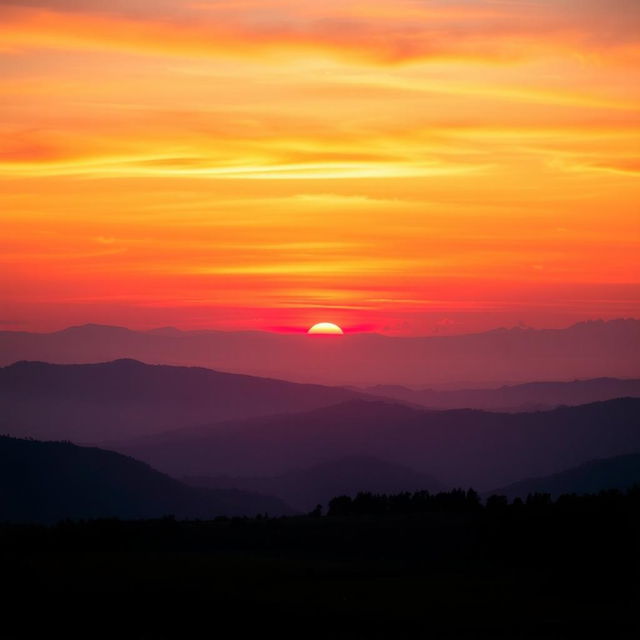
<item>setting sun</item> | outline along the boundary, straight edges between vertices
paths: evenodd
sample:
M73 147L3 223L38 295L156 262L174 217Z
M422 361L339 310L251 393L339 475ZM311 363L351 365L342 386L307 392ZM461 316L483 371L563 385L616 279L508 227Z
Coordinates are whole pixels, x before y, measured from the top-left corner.
M322 322L314 325L309 329L307 333L311 335L343 335L343 330L337 325L333 323L326 322Z

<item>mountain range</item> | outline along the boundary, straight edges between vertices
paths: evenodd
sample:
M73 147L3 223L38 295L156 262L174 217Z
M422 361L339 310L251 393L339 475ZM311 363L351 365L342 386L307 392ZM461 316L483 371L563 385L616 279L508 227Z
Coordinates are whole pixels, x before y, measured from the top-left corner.
M564 405L573 406L623 397L640 397L640 379L597 378L588 380L535 382L518 385L506 385L499 388L465 389L454 390L412 389L400 386L380 385L365 388L364 391L378 397L386 397L435 409L443 409L470 408L497 411L522 412L534 410L546 410Z
M375 387L362 390L304 384L218 372L202 368L150 365L131 360L70 366L24 361L0 369L0 431L14 436L97 444L143 461L174 478L185 478L187 484L219 490L237 489L275 496L301 510L308 510L338 494L362 491L391 492L472 486L482 491L511 485L525 477L547 477L600 457L640 452L640 398L621 398L543 411L512 412L521 401L543 407L548 403L570 404L591 397L606 397L637 392L637 380L603 379L529 384L467 391L416 391L394 387L402 400L376 398L371 392L389 392L388 388ZM496 404L503 412L472 409L427 409L415 399L425 402Z
M433 411L396 404L392 402L355 400L302 413L262 417L178 430L110 445L114 449L143 460L176 477L226 475L242 477L269 477L351 456L366 456L409 467L417 472L432 476L447 487L461 486L487 490L514 482L526 477L556 473L594 458L640 451L640 399L626 398L546 411L513 414L466 410Z
M0 364L7 365L20 360L40 360L57 363L89 363L129 358L155 363L206 367L227 371L316 383L363 385L386 384L416 386L454 384L458 386L510 384L539 380L569 380L601 377L640 378L640 319L580 322L565 329L500 329L476 334L421 337L396 337L371 333L353 333L338 338L267 332L180 331L172 328L150 331L135 331L120 327L85 325L51 333L0 331Z
M268 478L189 477L179 482L134 459L106 450L78 446L65 442L44 442L0 436L0 522L30 522L53 523L64 519L119 518L124 519L159 518L170 515L190 519L209 519L219 516L249 516L265 513L275 516L294 514L288 503L303 512L308 512L318 504L325 505L336 495L356 495L360 491L389 494L427 490L433 493L442 488L432 477L417 473L405 467L372 458L360 457L346 458ZM555 498L563 494L592 494L611 489L627 489L640 483L640 453L590 461L574 468L544 477L526 479L486 493L504 495L511 499L537 493L549 493Z
M117 441L153 434L160 435L169 430L261 416L303 412L356 399L378 399L386 395L398 403L437 409L470 408L520 412L622 397L640 396L640 380L599 379L568 382L544 382L490 389L477 389L453 391L413 390L403 387L376 386L362 389L321 386L219 372L203 368L150 365L131 360L119 360L114 362L80 365L58 365L39 362L19 362L0 369L0 432L18 437L33 437L43 439L67 439L79 443L91 443Z
M81 443L92 443L161 432L171 428L285 412L304 411L352 399L364 395L347 389L308 385L235 374L229 374L201 368L148 365L130 359L111 362L86 365L57 365L40 362L20 362L0 369L0 432L20 437L25 436L43 439L66 439Z

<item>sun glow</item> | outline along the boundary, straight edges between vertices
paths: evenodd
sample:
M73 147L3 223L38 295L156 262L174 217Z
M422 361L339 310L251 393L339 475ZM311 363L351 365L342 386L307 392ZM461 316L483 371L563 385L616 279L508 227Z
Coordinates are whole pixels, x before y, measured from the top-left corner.
M307 333L311 335L343 335L343 330L337 325L333 323L326 322L322 322L314 325L309 329Z

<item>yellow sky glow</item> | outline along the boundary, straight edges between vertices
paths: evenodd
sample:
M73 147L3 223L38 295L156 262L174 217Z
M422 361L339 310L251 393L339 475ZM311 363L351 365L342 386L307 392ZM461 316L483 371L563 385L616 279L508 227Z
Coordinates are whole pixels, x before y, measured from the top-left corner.
M341 325L403 334L470 331L524 322L538 326L561 326L584 318L639 316L640 162L640 5L634 0L544 0L491 2L487 0L255 1L118 0L107 4L91 0L18 0L0 5L0 217L3 229L0 277L1 327L45 330L83 322L107 322L141 328L169 324L187 328L309 327L327 314Z

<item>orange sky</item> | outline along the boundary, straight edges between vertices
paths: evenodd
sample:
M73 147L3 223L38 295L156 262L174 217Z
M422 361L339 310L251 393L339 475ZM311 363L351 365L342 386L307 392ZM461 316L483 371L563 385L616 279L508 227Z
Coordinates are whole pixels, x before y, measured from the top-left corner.
M640 183L640 4L635 0L467 0L286 1L139 0L19 0L0 3L0 261L0 328L47 330L91 321L145 328L170 324L183 328L257 329L307 326L326 320L348 327L409 334L465 332L507 325L564 326L580 319L639 316Z

